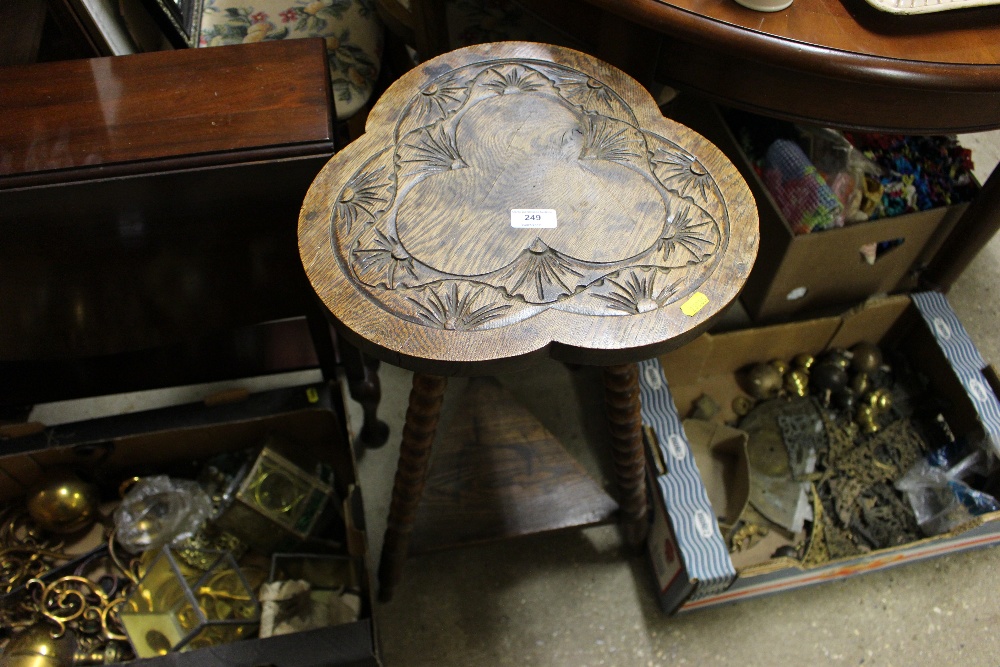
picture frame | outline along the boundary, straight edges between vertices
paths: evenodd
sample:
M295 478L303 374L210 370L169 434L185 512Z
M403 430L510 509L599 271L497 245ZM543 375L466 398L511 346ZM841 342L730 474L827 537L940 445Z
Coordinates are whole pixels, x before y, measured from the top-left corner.
M195 48L199 45L200 33L200 27L203 5L203 0L142 0L148 10L165 34L169 42L176 48Z

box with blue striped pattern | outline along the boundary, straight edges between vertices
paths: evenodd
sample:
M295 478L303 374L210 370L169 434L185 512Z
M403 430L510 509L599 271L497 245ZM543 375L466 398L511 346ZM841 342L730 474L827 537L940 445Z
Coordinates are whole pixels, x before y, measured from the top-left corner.
M951 532L849 558L841 558L809 567L794 558L774 554L772 542L765 553L731 553L717 522L720 514L708 499L720 481L701 476L683 422L701 396L708 393L720 407L718 422L735 423L732 400L741 393L735 372L755 362L782 359L804 352L816 355L830 348L848 348L863 340L896 349L912 362L941 396L946 421L955 432L981 441L1000 454L1000 383L993 368L986 364L943 295L934 292L875 299L838 316L704 335L678 350L640 365L642 412L646 435L652 514L648 555L658 583L661 606L668 613L698 609L833 580L958 551L1000 543L1000 512L981 515Z

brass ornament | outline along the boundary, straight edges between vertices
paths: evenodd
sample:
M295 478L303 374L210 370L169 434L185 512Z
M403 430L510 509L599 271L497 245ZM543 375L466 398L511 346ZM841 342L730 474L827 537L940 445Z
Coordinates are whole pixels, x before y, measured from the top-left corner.
M46 625L34 625L12 638L0 656L0 663L5 667L72 667L76 643L72 634L54 636Z
M783 381L782 373L771 364L755 364L746 371L745 376L746 391L753 397L759 400L763 400L775 397L782 387Z
M108 640L125 640L128 638L120 631L117 612L125 597L109 597L100 585L86 577L71 575L59 578L47 584L38 578L28 582L28 590L38 602L38 608L42 617L57 626L53 636L60 637L71 627L83 634L99 635Z
M870 434L876 434L880 429L877 419L875 410L866 402L857 406L855 413L855 420L861 429L863 433Z
M732 402L732 410L738 417L742 417L749 413L753 406L753 400L746 396L741 395L734 398Z
M798 368L789 372L784 379L784 388L790 395L798 397L804 397L808 395L809 391L809 374L805 371Z
M848 382L848 377L845 369L836 363L828 361L824 361L815 365L810 372L810 383L820 390L832 392L847 386Z
M772 552L772 557L798 558L808 567L918 540L922 536L910 505L893 484L928 450L913 423L904 416L911 405L908 385L896 385L894 370L884 363L876 346L856 346L850 351L832 350L811 361L808 354L794 357L792 370L785 374L781 397L757 403L739 424L749 434L748 453L751 475L750 504L761 521L741 520L730 537L731 552L752 548L761 536L760 527L789 531L787 524L777 519L793 500L791 483L800 481L813 517L807 520L802 543ZM807 412L794 406L802 389L801 379L806 381L806 398L815 408L819 419L809 419ZM780 470L789 482L785 487L774 484ZM786 454L784 461L777 454L779 443Z
M851 352L842 348L833 348L825 353L822 357L821 363L828 363L836 366L845 371L851 367L853 356Z
M98 517L99 496L95 486L83 481L75 474L67 470L56 469L46 473L46 479L30 489L27 495L26 504L29 515L43 528L57 534L72 534L90 526Z
M856 373L851 380L851 388L857 395L862 396L868 393L868 391L871 385L871 381L869 375L865 373Z
M815 362L815 357L807 353L804 353L794 356L793 363L796 368L808 372Z
M870 374L882 366L882 354L880 349L876 345L865 342L861 342L851 347L852 358L851 365L858 373Z

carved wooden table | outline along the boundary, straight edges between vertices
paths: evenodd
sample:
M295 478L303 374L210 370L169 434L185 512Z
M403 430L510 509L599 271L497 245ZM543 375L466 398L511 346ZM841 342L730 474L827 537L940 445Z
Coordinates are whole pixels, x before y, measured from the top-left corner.
M635 362L672 349L696 336L737 297L757 255L757 211L745 182L720 151L697 134L663 117L645 89L621 72L582 53L541 44L499 43L453 51L426 62L396 81L373 108L364 135L332 159L313 182L300 213L299 249L307 275L343 335L372 355L415 371L379 574L381 598L388 599L401 574L435 436L447 375L482 375L517 369L546 356L567 362L605 366L605 388L623 525L630 542L641 543L646 529L645 471Z

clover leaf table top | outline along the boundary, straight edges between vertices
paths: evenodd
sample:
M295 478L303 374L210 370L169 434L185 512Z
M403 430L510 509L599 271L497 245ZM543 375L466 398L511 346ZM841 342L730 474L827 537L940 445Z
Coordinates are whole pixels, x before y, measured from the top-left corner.
M393 84L372 108L364 134L331 159L309 188L298 222L300 253L309 281L345 335L368 352L397 365L442 375L493 372L545 355L575 363L613 364L631 362L673 349L706 328L737 296L755 261L758 243L757 211L751 193L737 170L713 144L687 128L663 117L649 93L621 71L583 53L543 44L504 42L474 46L441 55L416 67Z

